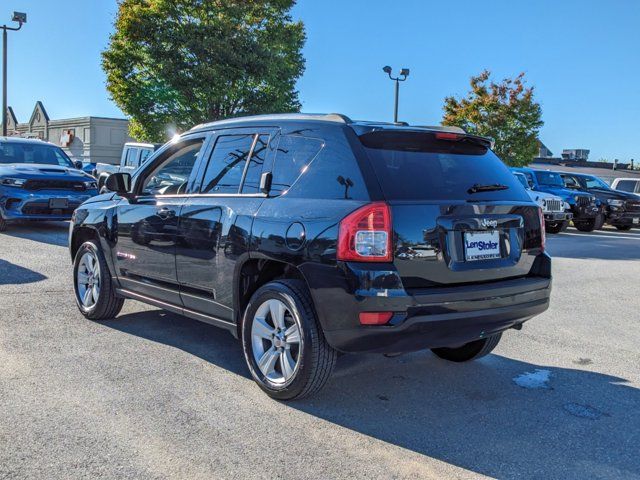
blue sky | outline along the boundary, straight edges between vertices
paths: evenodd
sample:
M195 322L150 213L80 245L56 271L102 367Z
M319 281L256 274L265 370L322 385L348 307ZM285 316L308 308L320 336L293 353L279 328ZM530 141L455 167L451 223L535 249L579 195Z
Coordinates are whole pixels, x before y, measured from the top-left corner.
M306 23L308 41L304 51L308 67L298 85L305 112L341 112L358 119L392 120L393 85L381 70L383 65L411 68L410 79L401 86L400 118L411 123L436 124L441 120L443 97L463 94L468 90L468 78L486 68L500 78L524 71L529 82L536 87L536 96L543 108L542 140L556 155L564 148L591 148L591 159L640 159L638 136L640 126L640 0L603 0L458 1L454 2L421 0L300 0L293 13ZM20 121L27 121L36 100L43 101L52 119L86 115L123 116L106 94L99 53L106 46L116 10L115 0L12 0L2 2L1 16L9 20L12 10L28 12L28 24L18 33L9 33L9 100Z

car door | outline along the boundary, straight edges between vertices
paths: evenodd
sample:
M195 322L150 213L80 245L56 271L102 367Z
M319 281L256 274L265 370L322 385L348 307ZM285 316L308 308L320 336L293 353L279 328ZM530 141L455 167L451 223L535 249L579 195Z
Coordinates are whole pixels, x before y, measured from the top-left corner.
M205 134L182 138L166 146L148 165L137 174L134 180L133 195L131 199L122 199L116 208L116 214L114 220L116 235L116 244L113 250L115 256L114 261L122 288L138 294L151 297L175 305L181 306L176 270L175 260L178 220L181 207L191 191L196 177L197 163L206 138Z
M272 128L258 129L233 129L218 131L211 139L212 148L202 160L196 188L182 207L180 216L176 262L182 301L185 308L225 321L233 321L233 287L234 271L237 261L249 255L251 228L254 215L266 196L259 191L260 179L265 161L271 154L269 142L274 133Z

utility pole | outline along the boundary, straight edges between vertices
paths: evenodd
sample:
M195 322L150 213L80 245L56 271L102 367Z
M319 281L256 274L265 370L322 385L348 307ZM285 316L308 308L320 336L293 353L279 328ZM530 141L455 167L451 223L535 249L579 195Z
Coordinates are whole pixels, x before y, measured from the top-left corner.
M383 71L388 74L389 78L395 82L395 91L394 114L394 123L398 123L398 117L399 95L399 82L406 80L410 72L409 68L402 68L398 77L392 77L392 67L388 66L383 67Z
M3 30L3 70L2 81L3 85L2 100L2 135L6 137L7 135L7 94L7 30L16 31L21 29L23 24L27 22L27 13L15 12L13 14L12 21L18 22L18 27L11 27L6 25L0 26Z

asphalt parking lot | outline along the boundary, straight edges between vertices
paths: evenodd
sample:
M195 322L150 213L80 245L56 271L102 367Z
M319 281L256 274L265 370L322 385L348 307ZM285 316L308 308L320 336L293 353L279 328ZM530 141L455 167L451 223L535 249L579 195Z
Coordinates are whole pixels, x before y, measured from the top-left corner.
M79 315L72 296L71 267L66 247L67 225L54 223L38 226L16 226L0 236L0 478L306 478L576 478L640 478L640 231L620 232L612 229L586 234L572 229L547 239L548 249L554 257L554 289L551 310L527 323L521 332L509 331L491 356L471 364L450 364L427 351L391 358L375 355L341 357L329 385L313 398L285 404L268 399L248 376L239 343L225 331L130 301L116 320L93 323Z

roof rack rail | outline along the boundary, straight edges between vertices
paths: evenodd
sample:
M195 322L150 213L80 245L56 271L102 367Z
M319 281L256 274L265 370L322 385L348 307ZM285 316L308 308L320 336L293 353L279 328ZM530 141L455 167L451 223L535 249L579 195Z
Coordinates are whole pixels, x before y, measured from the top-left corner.
M344 114L336 113L321 114L313 113L280 113L278 114L270 114L247 116L234 117L216 121L204 123L195 126L190 131L196 130L204 128L236 123L243 123L259 121L303 120L310 120L349 124L353 121Z

